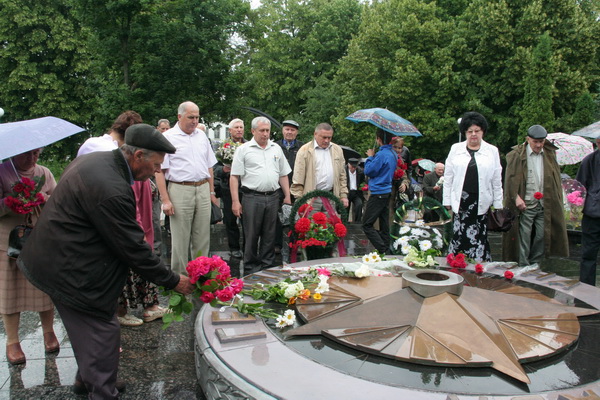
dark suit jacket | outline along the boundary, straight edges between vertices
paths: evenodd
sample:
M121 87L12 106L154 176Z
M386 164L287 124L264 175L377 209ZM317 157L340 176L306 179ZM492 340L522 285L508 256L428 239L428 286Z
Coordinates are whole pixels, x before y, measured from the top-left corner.
M357 185L357 189L359 193L360 196L363 197L363 193L360 189L361 184L365 182L365 177L363 168L359 167L357 167L356 172ZM350 175L349 173L348 166L346 166L347 183L348 187L348 191L350 194Z

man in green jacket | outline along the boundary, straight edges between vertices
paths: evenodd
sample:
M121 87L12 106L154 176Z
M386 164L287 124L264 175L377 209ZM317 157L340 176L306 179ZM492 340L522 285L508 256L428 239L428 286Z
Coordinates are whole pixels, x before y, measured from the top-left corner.
M556 147L546 140L547 133L545 128L539 125L533 125L528 130L526 142L513 148L507 155L507 162L504 187L504 205L519 216L518 221L511 229L503 235L503 260L508 261L517 261L522 266L539 264L545 256L568 256L569 251L565 220L563 214L563 195L560 172L556 157Z

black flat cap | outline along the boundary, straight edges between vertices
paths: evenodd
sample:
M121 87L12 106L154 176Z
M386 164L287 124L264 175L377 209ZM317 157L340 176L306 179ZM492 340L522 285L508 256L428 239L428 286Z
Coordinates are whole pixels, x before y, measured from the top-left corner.
M546 138L547 134L546 130L543 126L539 125L532 125L528 130L528 136L534 139L542 139Z
M296 121L292 120L286 120L282 122L282 126L291 126L297 128L295 129L299 129L300 125Z
M348 161L348 163L354 166L357 166L359 162L359 160L355 158L349 158Z
M133 124L125 132L125 142L126 144L144 149L171 154L175 153L176 149L155 127L147 124Z

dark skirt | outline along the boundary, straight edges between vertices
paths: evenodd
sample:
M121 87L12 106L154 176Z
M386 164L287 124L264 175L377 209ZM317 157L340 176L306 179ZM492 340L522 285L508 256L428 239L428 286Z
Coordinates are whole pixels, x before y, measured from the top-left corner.
M453 236L447 252L455 254L460 252L465 254L466 257L479 261L491 261L491 252L487 234L487 214L478 215L478 193L468 193L463 191L460 205L458 213L454 215L453 226Z

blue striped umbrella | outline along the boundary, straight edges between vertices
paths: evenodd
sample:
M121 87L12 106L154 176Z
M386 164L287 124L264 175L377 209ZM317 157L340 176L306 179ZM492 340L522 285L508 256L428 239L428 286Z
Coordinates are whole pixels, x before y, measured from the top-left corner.
M358 110L345 118L356 123L361 122L368 122L386 131L398 136L410 136L421 137L422 135L414 125L409 121L386 109L380 108L373 108L369 109Z

